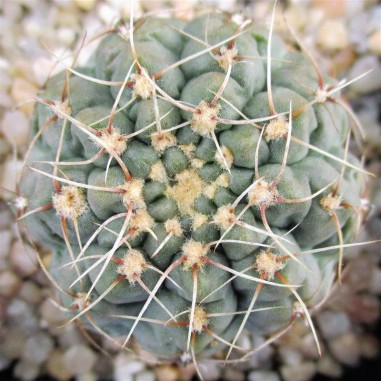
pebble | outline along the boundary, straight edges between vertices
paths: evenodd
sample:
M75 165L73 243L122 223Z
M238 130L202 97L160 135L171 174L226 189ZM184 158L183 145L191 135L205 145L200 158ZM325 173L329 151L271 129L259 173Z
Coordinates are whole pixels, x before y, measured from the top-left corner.
M0 270L6 270L8 267L8 258L10 247L11 246L12 234L10 230L3 230L1 231L0 232L0 243L1 241L0 250ZM3 215L0 215L0 219L2 219Z
M290 366L296 366L302 363L303 359L303 358L302 354L298 351L289 347L285 346L283 346L279 348L279 353L283 363Z
M23 277L27 277L33 274L38 268L38 263L36 255L31 251L27 251L24 246L20 241L15 241L11 248L10 255L10 262L13 267L18 274Z
M58 307L54 305L50 299L47 299L40 305L39 312L41 316L41 319L46 320L47 323L52 326L57 326L63 323L67 320L67 314L63 311L61 311Z
M341 366L330 356L326 355L324 355L317 363L317 370L319 373L328 377L335 378L339 378L342 374L343 371Z
M342 335L350 330L351 326L350 321L348 317L344 312L328 311L324 311L317 316L316 319L319 325L322 335L328 340L334 339Z
M15 161L13 157L10 154L6 160L4 167L4 173L8 174L2 178L1 181L1 186L6 189L9 190L14 191L18 180L21 169L24 163L20 160Z
M155 373L157 380L158 381L177 381L179 377L179 371L176 367L169 365L162 365L155 368Z
M253 354L250 358L249 363L252 368L259 368L266 364L269 364L274 353L274 348L270 345L264 347L259 351ZM252 341L252 348L257 348L265 342L265 340L262 336L254 335L253 334Z
M10 270L6 270L0 273L0 294L7 297L10 297L18 292L22 285L22 280L15 274Z
M74 4L80 8L80 9L84 11L88 11L92 9L95 5L96 1L94 0L72 0Z
M206 381L214 381L220 379L221 375L222 372L223 374L225 370L222 370L221 367L218 363L211 361L204 360L199 359L198 361L198 365L201 373Z
M83 345L76 345L71 347L65 352L64 357L64 361L65 365L69 368L74 375L81 375L89 372L94 365L96 361L96 356L94 352L87 346Z
M356 335L352 332L349 332L344 335L330 342L329 345L332 354L335 359L344 364L351 366L358 364L360 358L359 341Z
M124 381L125 377L129 377L144 370L145 366L144 362L138 361L127 355L123 353L119 353L116 357L114 361L114 377L115 381Z
M369 51L374 54L380 56L381 56L381 28L370 35L367 42Z
M43 332L40 332L27 339L24 348L22 355L22 359L28 362L35 364L41 364L47 359L50 352L54 346L53 340L48 334Z
M34 107L34 102L29 102L37 95L38 89L35 85L29 82L22 78L15 78L12 86L11 93L12 98L16 105L20 105L19 109L26 113L27 115L31 115L33 111ZM27 101L29 103L23 103Z
M24 281L18 295L19 298L30 304L39 305L42 300L43 296L42 295L41 288L37 286L34 282L30 281Z
M146 370L146 371L141 372L136 375L134 381L155 381L155 375L153 372L149 371Z
M275 372L271 371L267 371L255 370L256 371L251 371L248 375L248 381L280 381L280 376Z
M328 19L322 24L317 33L317 38L316 43L322 48L328 50L340 50L346 48L349 44L349 40L347 30L342 20L338 19Z
M51 353L45 365L47 371L50 376L60 381L66 381L70 379L73 375L69 367L66 366L65 361L65 354L62 350L54 349Z
M315 375L316 371L316 367L315 363L311 362L305 362L296 366L282 366L280 370L282 376L284 380L285 381L309 381Z
M16 365L14 369L14 375L20 379L20 380L31 381L36 379L40 372L40 366L34 363L29 363L31 362L20 360Z
M8 317L11 323L16 326L25 333L29 335L33 334L39 330L39 321L33 308L33 306L18 298L13 298L10 302L8 306ZM25 317L29 317L26 319Z
M6 333L5 337L2 341L2 345L1 350L2 354L7 358L12 360L20 357L23 351L26 340L26 335L18 328L12 328L6 327Z
M225 366L227 367L223 368L219 371L219 375L215 378L209 378L209 371L208 369L205 378L207 380L218 380L222 379L228 381L245 381L245 374L241 371L240 370L233 367Z
M1 126L1 130L4 135L9 141L17 146L25 145L28 141L29 123L28 119L23 112L17 110L15 111L10 111L6 112L2 120Z
M357 60L351 69L348 74L348 80L353 79L370 70L372 71L359 80L351 84L349 90L351 94L353 93L358 95L368 93L377 90L381 88L381 64L376 56L369 55L365 55Z

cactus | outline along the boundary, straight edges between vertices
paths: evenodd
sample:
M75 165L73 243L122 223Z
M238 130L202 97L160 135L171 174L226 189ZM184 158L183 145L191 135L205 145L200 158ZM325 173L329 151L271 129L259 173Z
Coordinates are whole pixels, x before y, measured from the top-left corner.
M302 317L308 321L320 349L310 314L328 295L337 270L340 281L344 249L356 234L361 221L361 200L364 170L348 150L352 122L355 137L361 134L356 118L340 97L340 91L345 85L320 72L315 62L297 39L293 51L272 31L273 21L269 32L247 22L237 25L228 14L212 13L187 22L176 19L149 18L132 22L128 30L123 24L102 39L86 67L70 67L50 80L38 98L33 121L33 135L19 189L29 204L23 214L32 237L53 249L53 254L48 275L59 290L70 319L127 347L133 337L142 348L162 358L181 359L187 353L195 360L225 350L225 359L244 360L255 351L242 348L239 339L244 329L270 336L269 343L286 331Z

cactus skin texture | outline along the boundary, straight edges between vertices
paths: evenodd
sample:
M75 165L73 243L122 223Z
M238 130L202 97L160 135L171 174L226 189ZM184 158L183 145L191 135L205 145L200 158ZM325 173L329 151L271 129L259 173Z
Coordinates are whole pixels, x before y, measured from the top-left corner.
M339 96L338 82L318 72L301 50L290 51L278 36L251 25L237 26L228 15L216 13L198 17L192 21L152 18L137 21L131 34L112 33L102 39L87 67L70 69L50 79L35 110L33 125L34 142L21 183L21 191L29 201L27 221L31 236L54 249L49 273L61 291L60 297L70 319L80 321L86 328L113 338L122 338L121 345L128 345L133 337L144 349L161 357L175 359L188 352L195 360L225 350L225 358L245 359L251 352L239 347L239 338L244 329L267 335L283 332L302 316L312 323L308 314L325 299L342 259L343 245L352 239L358 227L363 174L358 162L348 151L347 143L350 132L350 117Z

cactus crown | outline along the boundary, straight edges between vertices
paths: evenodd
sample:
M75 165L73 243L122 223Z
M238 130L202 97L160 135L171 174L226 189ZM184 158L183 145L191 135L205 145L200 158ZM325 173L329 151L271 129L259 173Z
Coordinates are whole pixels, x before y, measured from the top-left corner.
M144 348L162 357L180 358L188 352L195 359L224 349L228 360L233 349L235 359L245 359L252 353L238 346L243 329L268 334L287 329L300 314L295 301L314 330L308 309L321 302L329 290L336 261L340 270L344 244L351 239L359 223L362 168L347 149L350 123L346 107L339 98L340 85L330 77L321 74L302 50L290 50L278 36L248 23L236 25L228 14L212 13L190 21L150 18L132 24L128 37L111 33L102 40L87 67L71 68L50 80L36 107L29 169L23 176L20 188L29 201L27 217L32 235L51 247L54 251L50 274L62 290L62 303L76 306L70 320L81 319L87 328L118 339L121 346L126 346L132 337Z

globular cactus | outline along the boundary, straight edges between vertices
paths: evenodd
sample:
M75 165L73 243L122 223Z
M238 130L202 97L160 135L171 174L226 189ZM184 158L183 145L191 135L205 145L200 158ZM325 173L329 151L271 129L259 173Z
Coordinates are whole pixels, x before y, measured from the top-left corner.
M348 106L340 99L340 89L345 86L321 72L297 40L293 49L277 36L248 22L238 25L226 14L210 13L188 22L175 19L146 18L118 28L103 38L87 67L67 67L65 72L50 79L38 100L34 116L32 142L20 190L29 203L24 215L33 238L53 249L50 278L61 291L61 301L71 315L67 319L80 321L87 328L112 338L121 338L121 346L126 346L133 338L145 349L161 357L175 359L189 353L195 360L225 349L225 358L246 359L252 352L240 347L239 338L244 329L270 336L269 343L302 317L307 319L314 333L310 312L326 298L338 268L340 276L344 246L353 238L361 220L361 198L364 172L359 163L348 151L351 119L356 121Z

